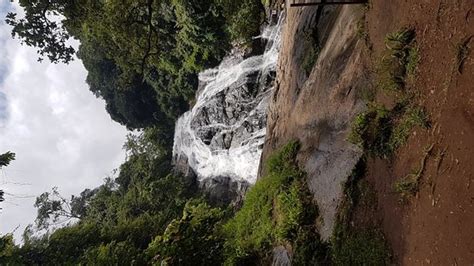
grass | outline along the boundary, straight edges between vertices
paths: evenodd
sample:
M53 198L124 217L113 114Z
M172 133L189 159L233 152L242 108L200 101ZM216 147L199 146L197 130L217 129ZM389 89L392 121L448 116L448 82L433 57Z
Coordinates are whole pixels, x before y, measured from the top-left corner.
M355 118L348 140L353 143L358 145L371 156L388 157L392 155L397 149L405 144L408 139L411 132L417 126L427 129L430 125L428 116L422 108L411 105L405 106L401 104L397 107L391 110L386 109L384 106L371 103L367 111L360 114Z
M467 58L469 54L469 49L468 45L473 36L470 36L459 43L456 47L456 57L457 69L460 74L462 74L464 63Z
M270 255L271 248L278 244L290 244L301 246L304 239L312 238L319 239L319 236L311 235L316 232L314 225L317 215L317 209L312 201L312 197L305 182L305 173L298 168L296 161L296 157L299 147L299 143L294 141L288 144L271 156L267 162L267 170L268 174L256 183L247 194L243 206L224 227L224 233L227 239L226 246L227 264L240 264L251 258L259 258L263 260ZM309 255L314 256L319 248L324 249L323 244L317 244L313 247L306 247L299 255L299 260L304 261L313 260Z
M362 178L365 173L365 161L363 158L356 166L345 187L345 198L340 206L331 245L331 256L333 265L387 265L390 261L390 250L381 231L373 220L370 220L369 224L363 225L353 223L353 217L358 208L362 208L368 210L376 208L375 191Z
M406 84L405 81L407 76L411 76L415 74L415 71L420 60L420 56L419 49L416 45L415 40L415 31L411 28L402 28L401 30L387 35L385 39L385 43L387 48L385 54L382 58L377 69L379 76L379 87L385 90L392 91L399 91L404 89Z
M406 64L406 70L408 77L411 77L415 75L416 70L421 58L419 48L418 46L414 46L409 48L408 53Z
M368 102L368 110L356 116L348 140L353 143L359 145L368 155L386 158L392 156L395 151L406 143L413 129L418 126L427 129L430 125L428 116L423 108L417 106L413 103L414 93L405 90L406 81L408 77L414 77L420 60L420 53L415 41L415 31L410 28L402 28L401 30L387 35L385 39L386 48L386 53L382 59L377 71L379 75L378 89L367 89L361 92L363 98ZM378 91L396 91L396 103L393 108L388 109L383 105L376 103L376 96Z
M425 149L424 156L421 161L420 168L398 181L394 183L394 188L395 192L399 193L402 201L406 200L410 197L416 194L419 190L420 185L422 176L425 170L427 160L433 149L434 145L433 143L431 146Z
M404 145L407 141L414 127L419 126L426 129L430 127L429 119L427 114L423 108L413 106L409 106L403 110L402 115L397 123L394 123L395 125L392 132L389 143L390 149L393 151Z
M381 105L371 104L368 110L356 116L348 140L353 143L358 145L370 154L376 156L384 156L390 153L389 147L387 145L389 142L393 128L390 111Z

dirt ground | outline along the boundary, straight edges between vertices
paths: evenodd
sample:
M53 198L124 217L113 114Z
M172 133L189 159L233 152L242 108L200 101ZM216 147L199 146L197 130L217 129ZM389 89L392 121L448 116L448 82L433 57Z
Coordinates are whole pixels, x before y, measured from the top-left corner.
M368 173L369 179L374 183L378 193L379 213L386 236L393 249L395 262L402 265L474 265L474 16L474 0L449 0L397 1L373 0L366 14L366 27L373 50L371 56L374 61L385 47L383 40L387 33L394 32L405 26L414 27L417 34L416 40L420 49L421 59L414 80L409 83L409 89L420 92L418 103L427 109L432 126L429 130L416 129L410 137L408 143L398 151L392 161L370 159ZM426 168L422 176L422 186L418 194L407 203L401 203L399 196L392 191L394 182L420 168L426 149L433 145L433 149L427 158ZM460 45L464 43L468 49L461 68L457 58Z
M316 7L287 8L287 24L284 29L282 49L277 78L277 87L269 109L267 135L262 161L273 151L291 139L300 139L303 147L299 160L309 174L309 184L326 222L331 222L340 194L339 188L358 159L358 152L346 140L354 115L363 109L355 93L365 86L371 69L385 48L384 39L387 34L405 27L413 27L416 31L416 41L420 51L421 59L414 77L408 84L408 89L417 92L416 102L428 111L432 127L427 130L416 128L405 146L399 149L392 160L369 159L367 173L368 180L372 182L378 194L378 217L372 217L381 221L382 228L393 251L394 263L400 265L474 265L474 0L371 0L365 16L365 32L369 38L365 45L355 39L356 32L360 31L355 19L356 9L350 11L345 7L337 12L349 15L353 20L332 20L330 15L320 30L328 39L318 61L309 76L305 75L301 67L304 50L302 45L307 31L314 23ZM418 194L406 202L400 202L400 196L394 192L394 182L420 169L427 147L433 147L426 159L426 165L421 180L421 188ZM460 68L458 56L460 44L466 44L465 57ZM326 34L326 29L333 33Z

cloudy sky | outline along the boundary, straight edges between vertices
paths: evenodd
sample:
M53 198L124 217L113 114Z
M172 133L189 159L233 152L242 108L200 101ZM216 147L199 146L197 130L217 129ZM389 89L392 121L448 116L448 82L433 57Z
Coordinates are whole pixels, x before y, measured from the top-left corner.
M11 232L19 226L14 235L19 236L26 225L34 222L36 211L33 205L36 196L57 186L62 194L68 197L72 194L77 194L86 188L97 187L124 159L123 144L125 140L126 129L111 120L105 109L103 101L96 98L89 91L85 81L87 74L81 62L76 60L68 65L61 64L55 65L45 61L38 63L35 49L20 45L19 41L11 38L10 27L3 22L7 11L19 11L17 6L9 1L1 0L0 6L0 153L11 151L16 153L16 160L8 167L0 171L0 188L7 192L6 201L1 204L0 219L0 234Z

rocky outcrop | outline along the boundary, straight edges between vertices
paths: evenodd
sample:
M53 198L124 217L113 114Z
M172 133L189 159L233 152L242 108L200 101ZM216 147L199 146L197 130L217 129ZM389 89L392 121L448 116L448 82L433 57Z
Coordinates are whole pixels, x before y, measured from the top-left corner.
M200 83L196 103L192 109L179 118L176 125L173 154L174 163L179 171L188 174L192 172L211 201L220 204L231 202L238 204L250 184L254 183L256 179L259 160L263 146L267 118L266 114L267 106L274 85L276 64L278 56L281 25L277 24L266 27L260 37L261 41L267 44L263 54L253 55L237 48L232 51L217 68L204 71L199 76Z
M216 200L221 196L225 202L232 197L238 197L245 188L256 181L259 160L263 146L267 119L266 114L267 106L274 84L276 64L279 50L281 24L266 26L260 38L267 45L263 54L250 56L243 51L236 48L223 61L217 68L204 71L199 76L200 84L195 105L177 121L175 132L173 155L175 165L186 165L193 170L204 189L209 192L210 197ZM187 171L184 166L180 169ZM223 190L229 189L228 193Z
M267 134L262 158L263 162L276 149L291 140L298 139L302 145L298 158L299 164L307 173L308 185L318 206L321 218L318 227L323 240L329 240L333 230L338 206L342 196L344 184L362 154L360 149L346 140L354 117L365 108L365 104L358 98L358 92L367 85L362 62L362 44L357 36L357 23L361 16L361 8L357 6L346 6L321 10L316 7L288 8L287 22L283 30L281 53L277 71L277 78L275 91L269 107ZM303 69L303 62L308 55L304 40L316 27L321 49L316 62L309 74ZM264 175L264 169L260 168L260 175Z
M273 249L273 253L272 255L273 259L272 262L272 266L290 266L292 265L291 260L291 256L287 249L283 246L278 246Z
M237 208L241 206L244 197L250 185L247 181L237 181L229 177L223 176L219 176L205 179L200 182L200 188L205 194L211 203L220 206L226 206L230 205Z

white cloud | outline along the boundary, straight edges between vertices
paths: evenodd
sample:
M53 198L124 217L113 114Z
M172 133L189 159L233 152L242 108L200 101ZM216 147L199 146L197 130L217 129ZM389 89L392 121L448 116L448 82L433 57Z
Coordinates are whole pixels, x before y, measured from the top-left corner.
M125 159L122 149L126 133L125 128L112 121L106 112L103 101L95 98L88 88L85 82L87 74L81 62L76 60L68 65L43 63L37 63L37 54L33 48L20 45L18 40L11 39L9 27L0 21L0 95L0 153L11 150L16 153L17 159L7 168L0 173L0 187L9 193L1 206L3 209L0 214L0 234L8 233L20 225L15 235L19 236L26 225L33 222L36 214L33 204L36 196L57 186L63 195L77 194L84 189L100 185L105 177ZM0 4L0 15L4 17L5 5Z

